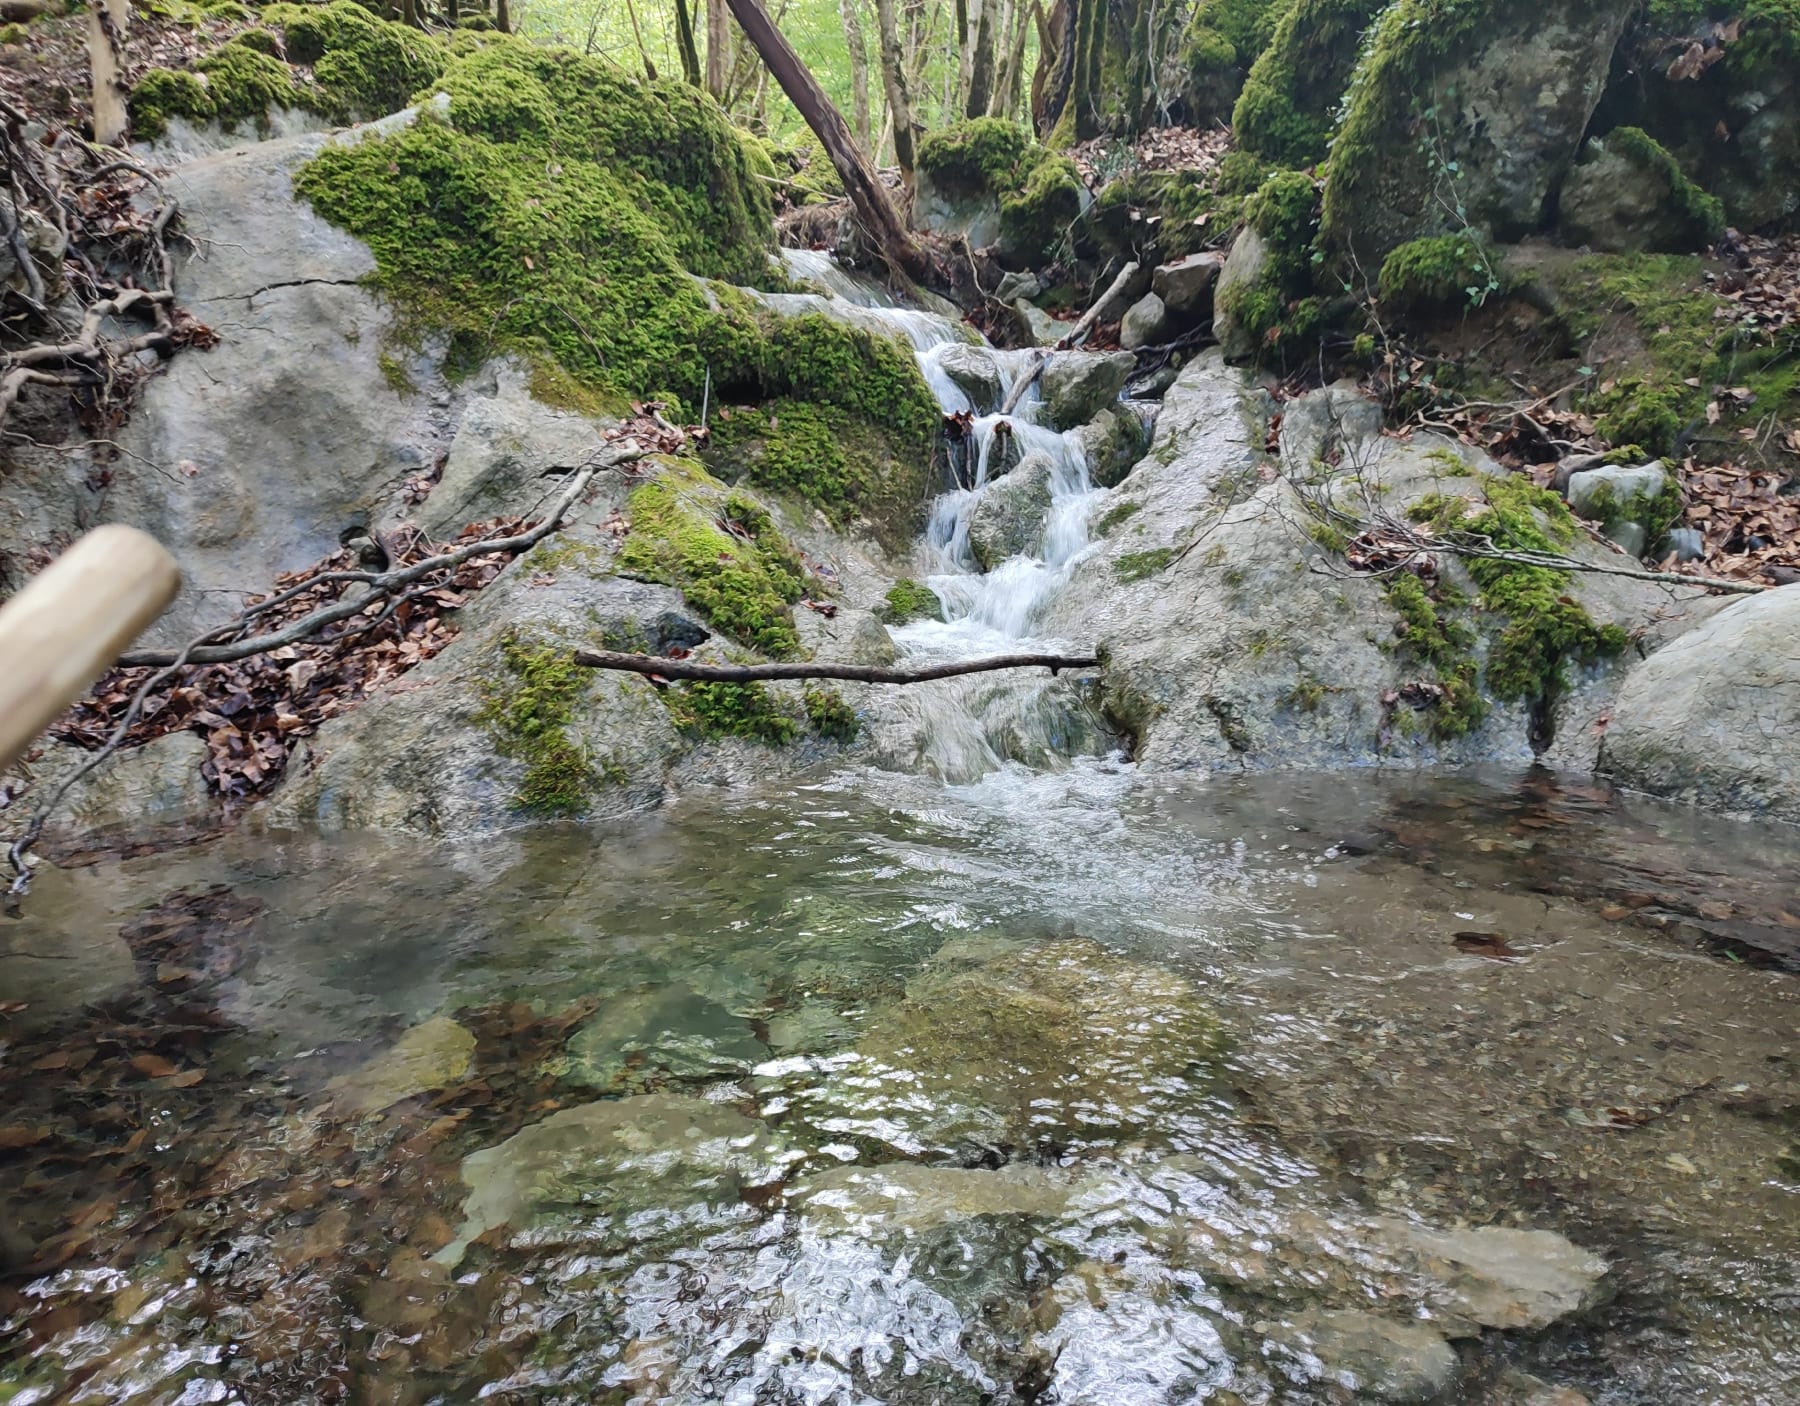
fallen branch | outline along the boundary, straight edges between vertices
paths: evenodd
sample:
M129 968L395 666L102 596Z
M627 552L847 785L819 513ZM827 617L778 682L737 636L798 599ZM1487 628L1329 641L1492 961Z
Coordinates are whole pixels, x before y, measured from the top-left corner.
M1601 562L1591 562L1558 553L1547 553L1500 549L1487 538L1419 538L1419 551L1443 551L1460 557L1493 560L1560 571L1608 575L1649 582L1699 588L1729 594L1760 594L1772 588L1749 582L1671 572L1638 569Z
M1089 309L1073 328L1057 345L1060 349L1070 349L1078 345L1092 329L1102 311L1140 271L1140 265L1135 261L1129 261L1122 269L1108 289Z
M598 473L644 457L650 451L634 446L627 448L611 447L598 453L583 466L543 520L528 531L505 538L480 540L386 573L340 572L306 582L306 589L322 581L365 581L369 587L365 594L333 603L274 632L221 645L207 645L202 642L216 636L216 629L179 651L136 651L122 656L118 662L121 667L162 667L174 663L178 657L193 665L230 663L301 641L331 624L354 617L378 601L432 573L456 567L478 556L499 553L523 553L555 530ZM292 596L299 588L245 611L245 620Z
M577 666L636 673L671 680L725 683L746 683L759 681L824 679L891 685L908 685L985 672L1029 668L1048 668L1054 676L1064 670L1093 669L1101 662L1096 656L1014 655L964 661L911 670L867 666L808 663L779 663L743 666L712 665L645 655L605 651L577 650L572 657Z
M1013 414L1031 387L1043 373L1051 358L1051 353L1041 350L1036 356L1034 364L1030 370L1016 382L1006 401L1001 407L999 412L1000 416L1009 416Z

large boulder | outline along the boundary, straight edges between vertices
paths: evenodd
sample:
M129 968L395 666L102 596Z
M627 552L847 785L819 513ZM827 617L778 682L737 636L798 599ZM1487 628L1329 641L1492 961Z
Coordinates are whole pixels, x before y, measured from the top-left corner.
M1627 128L1589 142L1562 191L1558 212L1565 241L1608 253L1664 252L1689 253L1704 249L1724 231L1724 211L1719 201L1694 185L1662 146L1640 129Z
M1214 294L1214 332L1228 362L1241 363L1254 357L1258 349L1256 332L1233 313L1233 293L1250 290L1260 283L1270 263L1270 252L1266 242L1254 225L1247 225L1240 232L1218 277Z
M1789 586L1734 603L1695 630L1656 651L1630 674L1614 705L1601 756L1602 770L1625 786L1714 808L1800 822L1800 589Z
M1416 238L1453 232L1467 224L1505 241L1539 230L1579 152L1608 78L1612 58L1635 0L1556 0L1529 6L1483 2L1447 7L1425 0L1400 0L1380 19L1333 146L1323 222L1327 236L1373 269L1392 248Z
M1423 500L1485 508L1488 494L1528 489L1533 522L1545 497L1485 458L1426 435L1402 443L1379 435L1379 416L1348 387L1331 388L1285 407L1278 454L1266 452L1274 403L1212 351L1187 365L1165 399L1151 446L1127 478L1094 506L1095 546L1078 561L1043 623L1056 637L1096 642L1106 658L1104 707L1144 767L1160 769L1322 769L1369 765L1528 761L1542 749L1551 760L1591 768L1600 720L1627 671L1625 631L1643 631L1649 645L1669 639L1712 608L1703 603L1669 614L1663 593L1650 584L1590 574L1544 583L1543 606L1557 610L1565 593L1586 615L1570 620L1598 645L1592 653L1543 661L1561 678L1547 698L1495 686L1490 668L1507 633L1505 616L1476 606L1481 591L1453 557L1434 559L1447 605L1431 605L1424 582L1352 570L1344 556L1350 543L1329 512L1367 513L1372 501L1401 521ZM1561 506L1571 554L1597 563L1617 555L1583 540Z
M1054 428L1065 431L1087 423L1118 400L1136 364L1136 358L1129 353L1099 353L1065 352L1054 355L1042 373L1041 386L1045 420Z

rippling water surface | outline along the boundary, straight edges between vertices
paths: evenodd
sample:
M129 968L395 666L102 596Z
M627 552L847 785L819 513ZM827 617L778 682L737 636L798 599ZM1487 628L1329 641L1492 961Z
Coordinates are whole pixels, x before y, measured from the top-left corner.
M0 1068L0 1402L309 1402L1149 1403L1398 1400L1639 1403L1800 1401L1800 1005L1791 973L1800 836L1616 800L1541 777L1158 782L1102 760L1047 777L1009 767L967 787L869 772L675 808L628 828L537 831L467 847L245 833L203 849L45 876L26 916L2 933L6 1044Z

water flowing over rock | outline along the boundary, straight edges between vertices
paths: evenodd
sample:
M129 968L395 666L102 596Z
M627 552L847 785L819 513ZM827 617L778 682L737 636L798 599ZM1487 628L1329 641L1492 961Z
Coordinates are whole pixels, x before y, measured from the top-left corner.
M1728 606L1700 627L1651 654L1626 680L1612 712L1601 757L1604 771L1626 786L1723 810L1800 821L1800 588L1789 586Z
M1001 479L983 488L968 521L968 541L977 561L989 571L1012 557L1036 553L1042 545L1045 521L1052 504L1051 481L1055 466L1047 454L1030 454Z

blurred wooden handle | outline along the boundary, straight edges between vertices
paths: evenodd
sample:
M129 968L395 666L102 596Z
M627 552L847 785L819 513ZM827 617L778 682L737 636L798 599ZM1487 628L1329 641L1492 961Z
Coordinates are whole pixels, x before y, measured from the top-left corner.
M67 706L81 696L139 634L167 608L181 585L180 569L166 550L149 535L130 527L109 524L85 535L0 608L0 771L11 765Z

